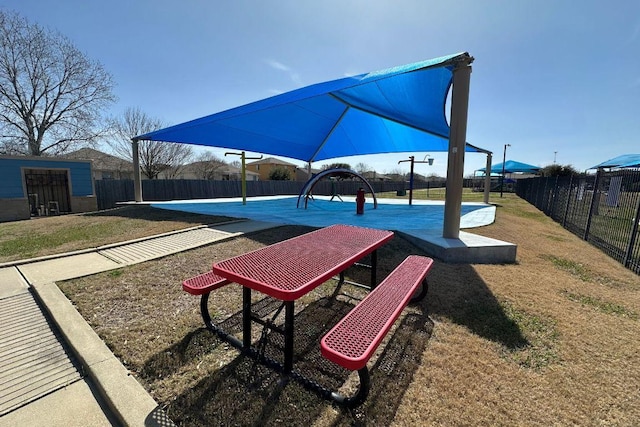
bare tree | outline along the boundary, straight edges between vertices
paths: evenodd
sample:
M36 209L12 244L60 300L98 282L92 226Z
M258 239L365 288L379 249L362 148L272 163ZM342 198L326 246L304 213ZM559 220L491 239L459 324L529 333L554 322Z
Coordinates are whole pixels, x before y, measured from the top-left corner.
M363 162L360 162L355 165L355 171L361 174L371 171L372 169L369 165Z
M112 77L100 63L91 60L75 47L69 39L57 32L45 29L17 15L0 11L0 153L39 155L64 153L77 144L94 140L102 131L99 127L103 110L114 101Z
M176 143L147 141L139 141L139 158L141 171L148 179L157 179L160 173L164 173L167 178L172 178L178 175L181 169L192 158L192 150L190 146ZM165 126L159 119L150 117L138 108L128 108L120 117L112 119L113 137L109 139L108 143L116 154L131 161L132 157L132 151L131 138L160 129Z
M192 164L196 177L200 179L212 180L217 178L222 170L226 165L226 163L214 154L208 152L204 152L198 157L195 163Z

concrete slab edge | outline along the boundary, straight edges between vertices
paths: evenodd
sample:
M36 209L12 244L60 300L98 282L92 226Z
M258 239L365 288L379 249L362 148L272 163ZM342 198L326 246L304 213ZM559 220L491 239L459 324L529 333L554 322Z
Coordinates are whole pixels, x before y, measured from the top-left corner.
M466 234L474 238L466 240L461 231L461 239L451 239L424 237L419 237L403 232L397 231L397 234L426 252L426 253L447 263L482 264L510 264L516 262L517 245L510 243L475 235Z
M142 386L120 362L60 290L54 282L32 285L35 294L59 329L85 371L96 386L102 397L118 420L125 426L174 425L154 400Z

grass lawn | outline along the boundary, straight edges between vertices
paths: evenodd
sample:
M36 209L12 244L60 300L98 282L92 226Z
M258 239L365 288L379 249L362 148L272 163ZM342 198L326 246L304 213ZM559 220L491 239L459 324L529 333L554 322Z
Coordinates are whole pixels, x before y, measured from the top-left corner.
M152 208L148 206L127 206L109 210L90 213L45 217L13 222L0 223L0 263L95 247L205 224L215 223L229 220L230 218L183 213L178 214L164 210Z
M296 425L303 426L394 425L636 425L640 418L640 340L640 278L569 232L511 193L498 202L496 222L472 232L518 244L517 263L506 265L435 264L430 277L430 291L423 303L407 308L372 362L372 392L364 405L353 411L339 409L293 382L283 386L274 372L253 363L203 329L198 299L181 291L181 280L209 269L213 261L224 259L311 230L307 227L289 226L268 230L126 268L58 284L104 341L179 425ZM296 307L296 366L330 387L350 386L350 375L320 357L318 340L354 303L359 291L347 289L352 296L331 300L332 282L307 295ZM230 285L215 292L211 297L212 316L230 330L237 330L241 297L240 286ZM422 252L397 236L378 252L381 278L409 254ZM256 296L255 308L267 313L275 308L273 302ZM347 276L362 281L367 273L356 269ZM279 343L273 338L268 347Z

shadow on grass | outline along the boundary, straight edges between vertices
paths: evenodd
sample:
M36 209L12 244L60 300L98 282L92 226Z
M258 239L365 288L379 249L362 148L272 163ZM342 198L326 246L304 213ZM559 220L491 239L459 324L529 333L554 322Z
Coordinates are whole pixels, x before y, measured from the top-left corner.
M431 314L444 317L459 325L464 326L477 335L500 344L511 350L519 350L530 345L517 322L511 317L472 266L467 264L449 264L437 261L428 276L429 286L429 293L422 305ZM378 250L378 262L377 283L381 281L410 254L429 255L408 241L396 235L391 241ZM253 235L249 238L266 245L271 244L313 230L313 228L301 226L286 226ZM347 278L360 283L370 283L370 270L364 268L354 267L346 271ZM365 257L361 262L365 264L371 264L370 257Z
M168 404L166 411L173 420L181 425L307 425L318 419L332 404L293 380L284 383L279 373L239 354L232 361L180 394ZM413 310L403 318L371 370L371 389L369 397L362 406L352 411L337 407L337 414L331 410L330 421L336 425L352 425L356 424L383 425L390 424L419 364L431 334L433 324L426 315ZM321 357L319 341L328 330L354 306L339 299L320 298L295 315L295 370L331 390L341 388L351 373ZM151 357L142 367L141 376L151 383L156 378L177 373L194 357L202 357L225 343L205 329L199 329L188 334L183 340ZM283 339L279 334L270 333L254 345L264 345L265 354L277 360L282 360ZM280 304L268 297L253 304L255 310L264 315ZM237 313L219 324L230 332L238 332L240 328L241 314Z
M503 306L470 265L436 263L430 276L431 290L428 305L431 314L448 318L454 323L467 327L470 331L479 336L502 345L509 350L517 350L530 346L529 342L515 319L510 317Z
M467 264L448 264L437 261L427 277L429 284L429 294L421 305L432 315L444 317L459 325L464 326L477 335L500 344L512 351L526 347L530 344L517 322L511 317L472 266ZM429 255L397 235L391 242L380 249L378 255L378 283L385 277L410 254ZM362 283L369 283L369 270L353 268L348 274L352 280ZM364 263L370 262L365 258Z
M138 219L160 221L177 221L196 224L206 224L223 222L237 219L221 216L205 215L180 211L180 212L164 209L154 208L148 205L134 205L130 206L123 206L111 209L82 214L89 217L93 216L102 217L121 217L129 219Z

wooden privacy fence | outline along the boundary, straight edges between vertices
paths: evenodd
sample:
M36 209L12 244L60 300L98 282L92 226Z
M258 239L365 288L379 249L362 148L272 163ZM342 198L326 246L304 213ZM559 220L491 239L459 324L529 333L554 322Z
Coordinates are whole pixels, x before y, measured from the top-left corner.
M608 172L599 169L596 175L564 177L541 177L518 180L516 190L517 195L529 202L567 229L592 244L636 273L640 275L640 170L620 170Z
M184 180L142 180L143 197L144 201L159 201L201 199L233 197L241 197L241 181ZM98 204L98 209L107 209L115 207L118 202L135 201L133 180L96 180L95 185ZM290 181L247 181L247 196L298 195L302 189L304 182ZM394 181L374 181L370 183L376 193L392 191L406 190L408 186L406 182ZM363 184L359 181L337 181L336 186L337 192L342 195L355 195L357 191ZM314 194L321 195L332 195L331 181L321 181L314 188ZM414 188L426 188L428 182L414 182Z

